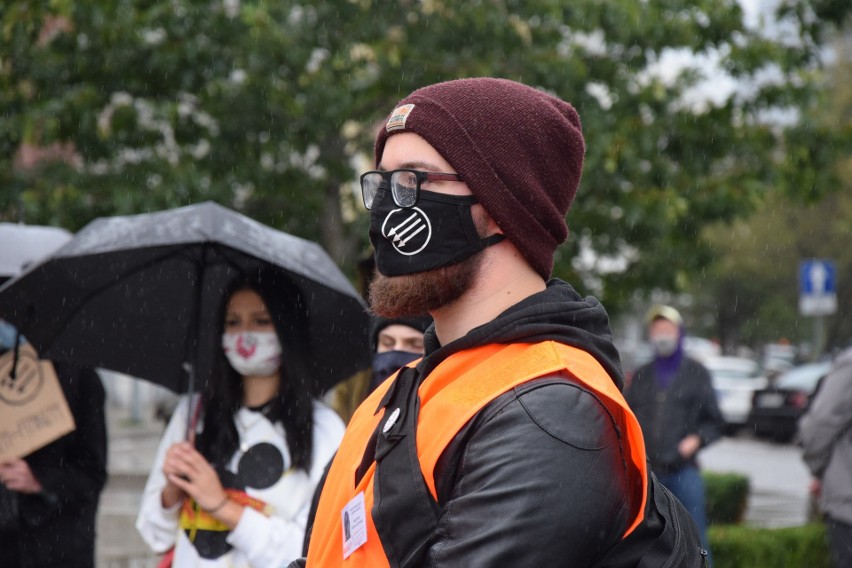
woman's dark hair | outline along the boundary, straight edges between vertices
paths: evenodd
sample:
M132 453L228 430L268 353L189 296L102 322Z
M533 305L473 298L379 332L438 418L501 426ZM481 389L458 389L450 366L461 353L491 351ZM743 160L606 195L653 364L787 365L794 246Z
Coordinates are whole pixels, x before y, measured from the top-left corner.
M313 411L310 384L303 355L310 352L307 345L306 318L300 291L281 273L259 273L235 281L224 296L219 311L216 339L223 334L227 303L235 292L245 289L253 290L262 298L270 315L282 348L281 380L277 396L272 401L265 414L272 423L279 421L283 424L293 467L309 470L311 463L313 432ZM242 405L243 397L242 377L229 364L217 339L211 378L202 390L203 430L197 435L196 445L200 453L217 469L223 469L240 445L236 425L236 414Z

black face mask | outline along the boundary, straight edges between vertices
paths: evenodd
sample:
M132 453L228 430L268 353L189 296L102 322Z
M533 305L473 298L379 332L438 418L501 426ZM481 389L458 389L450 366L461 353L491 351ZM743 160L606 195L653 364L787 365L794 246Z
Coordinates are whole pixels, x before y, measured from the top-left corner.
M389 191L380 189L370 211L370 239L375 249L376 265L380 273L386 276L396 276L427 271L458 263L482 250L503 240L505 235L497 234L484 238L478 236L470 208L478 201L473 196L454 196L420 190L417 206L404 209L396 207Z
M374 354L372 363L373 371L373 376L369 388L370 393L380 384L396 371L405 365L421 357L423 355L404 351L389 351Z

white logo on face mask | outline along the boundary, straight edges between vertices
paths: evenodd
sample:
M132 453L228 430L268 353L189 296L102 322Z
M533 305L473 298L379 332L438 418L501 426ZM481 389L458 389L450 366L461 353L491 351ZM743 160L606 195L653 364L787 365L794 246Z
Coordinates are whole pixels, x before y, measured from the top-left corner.
M239 333L225 333L222 337L222 347L227 359L233 368L243 376L270 376L280 369L282 351L280 343L275 332L241 332Z
M411 256L419 253L427 246L431 239L432 233L431 223L425 213L418 206L406 209L394 209L386 216L381 229L382 235L392 242L394 249L402 255Z

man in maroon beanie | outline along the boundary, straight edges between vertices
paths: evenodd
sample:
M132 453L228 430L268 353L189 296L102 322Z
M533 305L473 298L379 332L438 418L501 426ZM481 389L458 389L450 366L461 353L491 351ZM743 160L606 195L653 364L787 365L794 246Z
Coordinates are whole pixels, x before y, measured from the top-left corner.
M611 560L613 550L644 522L650 483L641 431L621 394L623 376L605 310L594 298L581 298L568 283L550 278L555 248L567 238L566 215L580 182L585 145L578 114L570 104L539 90L509 80L480 78L452 81L421 88L402 100L388 117L375 143L375 169L360 176L364 202L370 213L370 232L378 272L369 292L373 311L386 319L429 313L435 321L425 335L425 358L404 367L377 388L355 412L322 492L307 558L308 567L355 566L627 566Z

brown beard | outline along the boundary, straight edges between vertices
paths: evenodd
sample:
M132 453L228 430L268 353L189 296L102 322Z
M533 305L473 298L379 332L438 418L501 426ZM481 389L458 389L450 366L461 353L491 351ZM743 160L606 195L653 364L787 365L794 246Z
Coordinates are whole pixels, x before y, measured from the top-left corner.
M369 297L371 309L375 314L385 318L394 318L421 315L428 313L455 302L469 289L479 273L484 255L480 252L456 264L429 271L408 275L389 277L377 272L369 287Z

